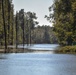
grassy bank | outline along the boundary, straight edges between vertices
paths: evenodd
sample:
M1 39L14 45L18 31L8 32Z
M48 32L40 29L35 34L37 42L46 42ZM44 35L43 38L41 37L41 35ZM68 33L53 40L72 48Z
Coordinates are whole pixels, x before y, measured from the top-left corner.
M58 51L57 49L56 53L64 53L67 54L65 53L72 54L72 53L76 54L76 46L63 46L65 47L61 47Z

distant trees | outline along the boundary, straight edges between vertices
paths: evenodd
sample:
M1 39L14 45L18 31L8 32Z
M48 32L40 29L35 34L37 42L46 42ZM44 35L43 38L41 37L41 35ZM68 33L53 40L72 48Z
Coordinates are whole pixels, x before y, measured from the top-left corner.
M54 0L54 2L52 6L50 7L49 8L50 13L49 17L45 16L50 20L52 19L54 27L54 31L55 31L58 38L59 44L64 45L72 45L75 41L76 43L76 0ZM53 11L53 13L50 12Z
M37 26L38 24L38 22L34 20L37 19L36 14L33 12L24 12L24 9L21 9L20 11L16 13L16 18L15 16L16 24L16 44L18 45L19 44L23 44L24 47L24 44L30 45L29 44L44 43L57 43L57 38L54 34L53 29L53 27L47 26Z
M54 44L58 43L57 38L54 33L53 31L53 27L47 26L48 25L39 26L38 24L37 28L36 26L32 32L32 40L34 44L41 44L39 43L45 44L43 43L48 44L48 43L51 44L49 43ZM33 32L34 30L34 34Z
M48 26L44 26L44 31L43 42L46 43L51 43L50 36L52 34L49 34L48 30L49 32L48 28ZM49 29L53 29L51 28L49 28Z

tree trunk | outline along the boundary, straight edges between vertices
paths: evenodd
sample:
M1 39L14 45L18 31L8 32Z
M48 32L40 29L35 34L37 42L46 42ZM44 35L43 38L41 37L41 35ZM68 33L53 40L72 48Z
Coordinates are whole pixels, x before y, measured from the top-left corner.
M5 44L5 54L7 50L6 51L7 47L7 37L6 28L5 21L4 10L4 0L2 0L2 11L3 15L2 13L3 17L3 20L4 32Z
M25 44L24 35L24 12L23 15L23 50L24 48L24 42Z
M8 46L10 43L10 2L11 1L7 0L8 2Z
M17 50L18 42L18 13L16 11L16 48Z

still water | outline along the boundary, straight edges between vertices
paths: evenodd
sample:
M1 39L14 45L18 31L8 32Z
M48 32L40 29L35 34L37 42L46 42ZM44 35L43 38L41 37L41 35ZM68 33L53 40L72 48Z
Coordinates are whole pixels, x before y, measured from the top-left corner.
M23 53L17 54L13 53L15 54L0 54L0 75L76 75L76 55L68 54L58 54L42 53Z
M57 50L55 49L59 48L59 44L32 44L27 46L25 43L24 48L26 48L34 50ZM18 48L23 48L23 45L18 45Z

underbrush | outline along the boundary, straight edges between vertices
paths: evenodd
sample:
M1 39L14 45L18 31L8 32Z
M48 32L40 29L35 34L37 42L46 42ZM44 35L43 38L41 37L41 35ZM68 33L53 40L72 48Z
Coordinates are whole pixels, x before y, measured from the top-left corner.
M76 46L65 46L63 47L62 47L57 51L55 52L60 53L76 53Z

